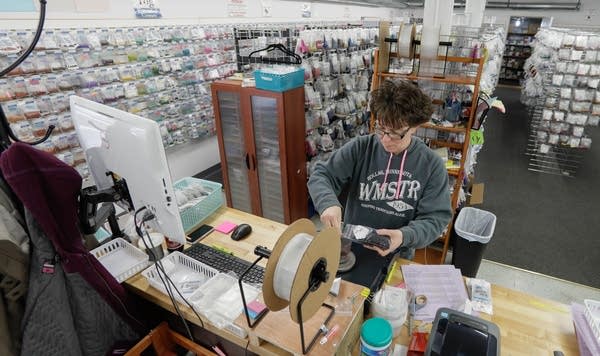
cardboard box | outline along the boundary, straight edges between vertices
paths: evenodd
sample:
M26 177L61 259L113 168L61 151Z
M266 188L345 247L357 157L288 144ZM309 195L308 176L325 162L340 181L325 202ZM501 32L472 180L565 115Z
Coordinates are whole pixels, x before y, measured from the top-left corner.
M471 188L471 192L470 196L468 200L468 205L473 205L482 204L483 202L484 187L484 183L474 183Z

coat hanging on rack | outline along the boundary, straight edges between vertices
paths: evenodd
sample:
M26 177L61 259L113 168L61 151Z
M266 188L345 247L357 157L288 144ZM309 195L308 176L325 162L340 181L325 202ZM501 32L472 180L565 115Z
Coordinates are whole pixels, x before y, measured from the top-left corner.
M117 340L131 340L145 332L145 326L123 287L85 248L78 224L78 197L81 187L81 178L75 170L50 154L36 149L29 145L17 142L12 144L0 157L0 166L7 182L24 205L27 224L31 241L31 257L28 295L23 324L22 354L66 355L68 350L75 354L105 354Z

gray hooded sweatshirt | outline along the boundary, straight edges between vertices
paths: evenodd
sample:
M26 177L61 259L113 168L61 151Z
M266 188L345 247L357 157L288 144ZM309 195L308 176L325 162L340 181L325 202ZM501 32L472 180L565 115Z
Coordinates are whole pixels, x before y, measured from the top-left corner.
M330 206L342 206L337 197L346 185L349 189L343 218L345 223L363 225L378 229L400 229L403 234L403 242L397 253L404 258L412 259L415 248L422 248L437 240L452 216L447 172L442 160L417 137L412 137L410 145L407 149L405 161L401 168L404 151L397 155L386 152L376 135L368 135L355 138L333 153L327 161L318 163L308 182L308 188L316 209L320 214ZM403 174L399 184L399 172L403 167Z

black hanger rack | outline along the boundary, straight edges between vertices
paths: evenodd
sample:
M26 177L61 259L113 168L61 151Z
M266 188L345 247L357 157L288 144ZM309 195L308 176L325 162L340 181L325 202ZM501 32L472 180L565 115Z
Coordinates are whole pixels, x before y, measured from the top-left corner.
M266 47L262 49L256 50L250 53L247 58L249 59L251 63L283 64L293 64L297 65L302 63L302 57L292 51L282 44L271 44ZM284 54L284 58L274 58L259 56L261 57L253 57L254 54L259 53L264 51L271 52L275 50L279 50ZM256 61L251 60L256 58Z
M56 126L52 125L49 126L45 134L41 139L31 142L25 142L20 140L13 132L1 106L0 107L0 151L7 149L11 142L11 140L15 142L23 142L32 145L36 145L47 140ZM0 72L0 78L1 78L18 66L31 54L37 44L42 32L45 19L47 0L39 0L40 6L40 13L35 35L30 45L25 52L23 52L19 58L13 63L1 71Z

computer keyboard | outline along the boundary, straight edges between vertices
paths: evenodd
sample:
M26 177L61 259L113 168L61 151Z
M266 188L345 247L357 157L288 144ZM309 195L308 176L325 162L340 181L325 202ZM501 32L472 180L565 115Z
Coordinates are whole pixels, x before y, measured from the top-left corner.
M239 277L252 263L242 259L200 243L195 243L189 248L183 251L183 253L209 266L214 268L220 272L226 273L232 271ZM256 265L245 275L244 282L262 284L264 277L264 267Z

